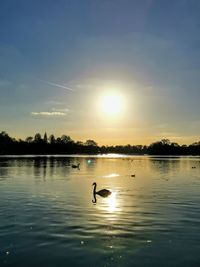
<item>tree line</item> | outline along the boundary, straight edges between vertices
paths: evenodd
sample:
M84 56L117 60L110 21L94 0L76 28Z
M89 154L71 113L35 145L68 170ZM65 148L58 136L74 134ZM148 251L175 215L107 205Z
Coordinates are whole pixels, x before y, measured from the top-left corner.
M52 134L48 137L46 132L43 136L39 133L36 133L34 137L28 136L25 140L12 138L4 130L0 134L0 154L2 155L11 154L9 155L38 154L101 154L112 153L133 154L142 155L146 154L153 155L200 155L200 141L194 143L190 145L180 145L177 143L171 142L167 139L163 139L159 141L153 143L148 146L144 145L129 145L103 146L99 146L94 140L90 139L86 140L86 142L74 141L71 137L67 135L63 135L57 138Z

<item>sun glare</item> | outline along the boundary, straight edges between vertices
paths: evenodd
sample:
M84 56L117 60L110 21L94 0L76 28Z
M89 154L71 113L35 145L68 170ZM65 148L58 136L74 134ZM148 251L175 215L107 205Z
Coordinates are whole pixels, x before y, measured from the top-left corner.
M107 208L109 212L113 212L116 211L116 192L112 192L111 196L108 198L108 208Z
M120 115L123 109L123 98L119 93L113 92L109 92L102 95L100 103L101 107L100 108L102 113L107 116L112 117L116 117L114 116Z

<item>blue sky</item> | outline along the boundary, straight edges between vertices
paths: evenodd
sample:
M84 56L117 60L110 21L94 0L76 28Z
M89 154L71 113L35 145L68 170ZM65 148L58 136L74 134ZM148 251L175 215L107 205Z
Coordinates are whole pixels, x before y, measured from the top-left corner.
M29 135L33 135L37 132L59 135L68 134L75 140L95 139L99 144L148 144L162 138L167 138L180 143L191 143L199 139L200 127L200 109L199 105L200 91L199 87L200 77L200 2L196 0L187 1L183 0L172 1L156 0L135 1L131 0L68 0L62 1L12 0L1 0L0 6L0 130L5 130L11 135L23 138ZM98 95L111 89L116 88L126 99L124 115L117 119L109 120L98 117ZM57 85L73 89L72 91Z

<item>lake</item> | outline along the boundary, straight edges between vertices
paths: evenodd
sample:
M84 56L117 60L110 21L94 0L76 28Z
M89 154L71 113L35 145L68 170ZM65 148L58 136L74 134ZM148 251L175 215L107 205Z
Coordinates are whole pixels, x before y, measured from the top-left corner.
M162 157L107 155L102 156L24 156L0 157L0 266L86 266L155 266L200 266L200 157ZM97 195L95 204L93 197L93 182L97 182L97 189L107 188L113 192L106 198ZM71 167L70 165L80 163L80 169Z

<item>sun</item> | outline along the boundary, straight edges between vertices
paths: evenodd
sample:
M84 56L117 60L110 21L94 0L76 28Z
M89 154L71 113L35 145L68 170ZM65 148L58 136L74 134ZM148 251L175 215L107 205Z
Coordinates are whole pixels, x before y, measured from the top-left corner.
M122 112L124 104L123 102L123 98L121 94L116 92L106 92L101 96L100 103L100 109L103 114L110 117L114 117L120 115Z

